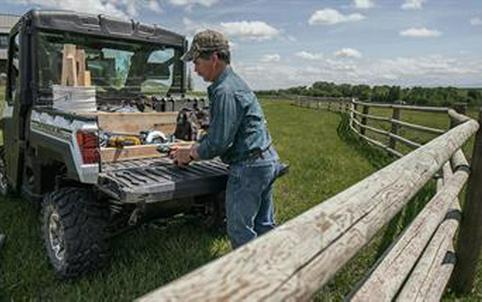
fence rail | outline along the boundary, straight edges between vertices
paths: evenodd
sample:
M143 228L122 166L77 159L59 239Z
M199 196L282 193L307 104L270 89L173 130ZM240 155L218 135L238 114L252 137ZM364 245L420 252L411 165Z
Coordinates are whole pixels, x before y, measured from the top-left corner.
M401 158L340 193L287 222L265 235L159 289L141 297L138 301L219 301L224 300L237 301L244 300L251 301L308 300L372 239L379 230L389 222L434 175L438 176L437 192L400 237L379 260L364 280L354 287L348 298L354 301L404 299L422 299L435 300L441 296L448 282L453 270L463 272L465 280L473 280L473 272L466 267L454 268L454 254L453 239L459 223L456 218L460 215L458 196L469 175L469 166L460 147L479 129L479 123L449 109L444 109L453 120L453 128L406 155L398 154ZM354 102L342 102L338 104L316 100L315 108L325 107L331 110L339 110L351 115L350 124L352 129L370 142L396 154L396 150L362 134L355 126L362 123L354 118ZM473 225L473 221L469 219L469 227L461 229L460 234L474 241L470 244L472 252L465 250L467 261L459 261L465 266L477 259L481 242L473 239L480 231L480 223ZM466 215L482 215L482 209L477 201L482 197L481 193L469 185L468 190L470 198L465 203L475 211ZM398 134L390 132L388 137L406 143ZM481 141L475 145L482 149L482 135L480 129L477 135ZM475 167L482 170L482 162L475 153L473 157L481 167ZM442 112L441 110L430 108L431 112ZM410 110L419 110L410 105ZM456 245L463 248L463 242ZM482 175L479 170L475 175ZM405 109L398 106L392 108Z

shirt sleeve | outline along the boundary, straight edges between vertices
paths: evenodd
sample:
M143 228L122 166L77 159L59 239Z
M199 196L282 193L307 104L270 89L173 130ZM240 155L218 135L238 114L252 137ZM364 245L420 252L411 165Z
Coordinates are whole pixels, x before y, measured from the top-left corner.
M241 121L243 112L241 106L236 101L234 93L225 91L216 93L214 102L212 102L211 120L207 134L201 142L197 150L200 159L210 159L223 154L232 145Z

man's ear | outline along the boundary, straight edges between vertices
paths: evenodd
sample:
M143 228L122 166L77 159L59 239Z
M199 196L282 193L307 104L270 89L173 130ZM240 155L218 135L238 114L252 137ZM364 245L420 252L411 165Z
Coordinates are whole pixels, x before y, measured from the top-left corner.
M217 52L213 52L211 56L214 62L220 61L219 60L219 54Z

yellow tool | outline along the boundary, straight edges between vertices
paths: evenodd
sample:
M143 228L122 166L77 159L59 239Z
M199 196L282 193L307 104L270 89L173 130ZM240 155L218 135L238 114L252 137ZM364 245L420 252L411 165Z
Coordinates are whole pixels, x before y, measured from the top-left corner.
M141 145L142 143L139 137L134 136L120 135L114 135L108 138L107 147L112 147L121 148L127 146Z

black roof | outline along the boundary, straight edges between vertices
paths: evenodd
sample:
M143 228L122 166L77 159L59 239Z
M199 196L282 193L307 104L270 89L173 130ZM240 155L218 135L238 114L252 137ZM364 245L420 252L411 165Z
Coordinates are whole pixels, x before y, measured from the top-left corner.
M37 28L51 30L65 31L109 37L147 41L182 47L184 46L185 37L176 33L161 28L156 25L150 25L141 23L134 20L124 20L104 15L97 15L59 10L39 10L35 9L28 12L23 16L24 21L31 20L31 25Z

